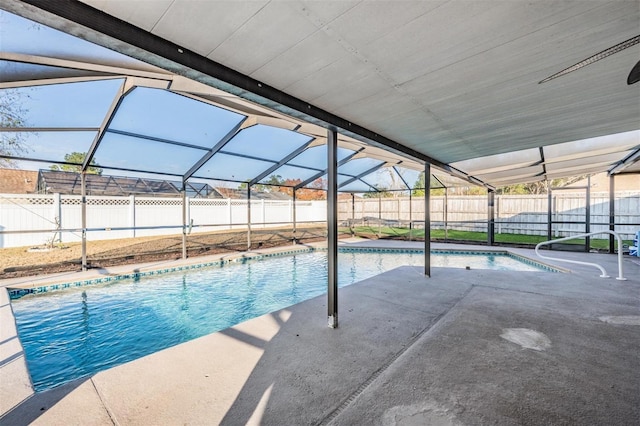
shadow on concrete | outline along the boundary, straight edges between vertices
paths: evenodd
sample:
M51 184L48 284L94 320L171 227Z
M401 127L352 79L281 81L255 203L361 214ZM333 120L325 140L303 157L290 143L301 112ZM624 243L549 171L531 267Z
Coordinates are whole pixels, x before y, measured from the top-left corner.
M85 382L91 377L85 377L47 391L33 394L24 400L0 417L0 425L15 426L29 425L36 420L50 408L51 408Z
M326 316L326 294L286 309L290 315L284 322L279 311L270 315L280 324L279 331L269 340L262 340L234 329L225 330L221 333L263 350L262 355L220 424L225 425L251 424L280 425L284 420L288 424L321 424L332 418L345 405L403 353L461 299L472 285L461 281L451 283L447 289L429 281L415 268L406 267L393 271L396 281L391 285L386 273L362 283L340 288L341 303L340 328L330 329L319 319ZM424 299L425 291L432 295L429 301ZM423 294L419 301L414 297L418 292Z

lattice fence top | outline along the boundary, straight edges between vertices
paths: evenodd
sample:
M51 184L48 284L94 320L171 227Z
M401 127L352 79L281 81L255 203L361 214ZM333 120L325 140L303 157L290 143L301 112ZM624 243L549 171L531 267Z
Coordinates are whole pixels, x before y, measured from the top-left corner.
M34 198L27 196L18 197L12 196L14 197L8 197L0 196L0 204L4 204L8 205L15 204L45 205L53 205L55 201L51 198Z
M130 205L130 200L126 198L116 199L91 198L87 198L87 205L94 205L109 206L126 205Z
M135 202L136 205L142 205L163 206L182 206L182 199L163 199L158 198L156 199L136 199Z
M61 202L62 205L80 205L83 203L82 202L81 198L62 198L60 202ZM90 204L90 200L87 200L87 204Z
M190 205L195 206L226 206L229 204L228 199L190 199L189 201Z

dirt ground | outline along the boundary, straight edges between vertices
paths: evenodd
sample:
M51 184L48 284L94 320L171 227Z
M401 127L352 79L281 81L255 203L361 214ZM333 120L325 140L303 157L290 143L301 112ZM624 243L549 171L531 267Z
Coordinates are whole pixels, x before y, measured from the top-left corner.
M87 263L90 268L96 268L123 264L149 262L159 260L180 258L182 254L182 234L169 236L134 238L127 239L92 241L87 241ZM0 249L0 279L67 271L76 271L81 269L82 248L80 243L71 243L46 251L30 251L28 247ZM192 257L220 253L247 250L247 230L226 231L189 235L187 239L187 256ZM291 228L277 229L253 230L251 234L251 249L265 248L292 244L294 236ZM301 243L320 241L326 239L327 231L325 227L307 227L297 229L295 237Z

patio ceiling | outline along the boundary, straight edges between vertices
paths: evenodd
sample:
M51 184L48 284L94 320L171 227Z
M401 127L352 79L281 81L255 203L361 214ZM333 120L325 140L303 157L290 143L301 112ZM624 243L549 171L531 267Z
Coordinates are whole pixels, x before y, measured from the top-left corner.
M61 2L0 0L0 7L103 45L151 64L126 64L140 73L179 74L189 78L170 77L189 88L198 81L209 87L183 91L226 105L240 106L257 114L314 127L317 134L323 134L321 127L336 126L346 142L364 142L393 151L393 156L410 154L459 176L495 186L557 177L600 172L637 172L640 146L640 84L627 85L627 76L640 57L639 31L640 5L636 0L510 2L506 1L347 1L335 2L307 1L195 2L187 1L117 2L109 1ZM547 77L629 39L630 47L567 74L540 84ZM64 58L109 67L121 65L92 58ZM114 71L98 67L84 77L97 77Z

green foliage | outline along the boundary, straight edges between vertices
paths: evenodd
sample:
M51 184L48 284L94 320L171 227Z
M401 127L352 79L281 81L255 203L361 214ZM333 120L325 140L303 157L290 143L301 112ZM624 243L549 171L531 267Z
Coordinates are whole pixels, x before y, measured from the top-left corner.
M28 110L22 106L23 97L25 96L24 91L20 91L9 89L0 90L0 128L19 128L26 127L26 117ZM29 148L26 145L26 137L29 132L0 132L0 155L13 156L20 156L29 152ZM15 163L13 160L0 158L0 166L7 167L15 167Z
M423 170L419 175L415 183L414 184L412 194L413 196L424 197L425 195L425 175Z
M396 196L393 191L389 191L387 188L379 187L378 186L377 191L372 191L362 194L363 198L393 198Z
M53 165L49 168L54 171L58 171L73 172L80 173L82 169L82 165L86 157L86 153L76 152L65 154L64 158L65 162L72 163L75 164ZM101 168L100 169L94 157L87 169L87 174L92 174L101 175L103 171Z
M589 175L579 175L571 177L553 179L550 181L542 181L527 183L510 185L499 188L496 189L496 195L509 195L532 194L546 194L549 188L564 187L586 178Z

